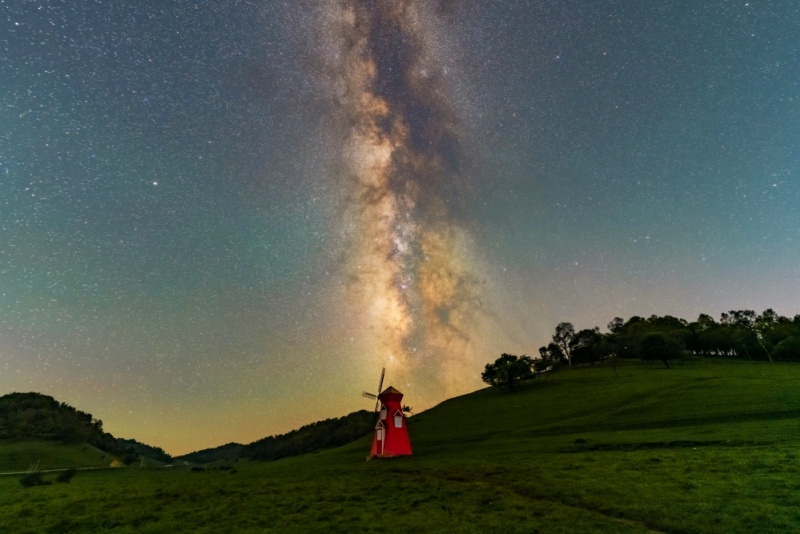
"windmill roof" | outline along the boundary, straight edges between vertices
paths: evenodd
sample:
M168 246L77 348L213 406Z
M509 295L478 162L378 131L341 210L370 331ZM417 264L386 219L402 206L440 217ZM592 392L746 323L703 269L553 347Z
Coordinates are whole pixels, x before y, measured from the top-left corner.
M382 392L381 391L381 395L389 393L399 394L403 394L392 386L390 386L387 388Z

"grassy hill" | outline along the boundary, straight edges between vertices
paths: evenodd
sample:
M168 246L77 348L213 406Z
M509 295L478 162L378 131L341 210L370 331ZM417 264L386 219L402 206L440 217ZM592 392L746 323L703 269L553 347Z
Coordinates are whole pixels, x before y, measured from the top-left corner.
M40 443L39 448L44 443L50 443L51 447L45 447L50 458L57 458L56 451L62 451L66 464L58 467L71 467L76 457L71 451L79 444L83 450L94 448L104 451L104 455L113 456L126 464L141 463L143 458L158 464L170 461L171 457L159 448L147 445L131 439L117 438L102 430L102 421L94 418L91 414L78 410L68 404L58 402L52 397L35 392L23 393L18 392L0 396L0 472L19 468L15 465L1 463L3 446L7 444L14 450L24 451L25 445L20 449L15 442ZM96 458L87 458L89 463L75 465L75 467L93 467L96 462ZM66 446L59 449L58 444ZM33 456L33 463L37 459Z
M13 441L0 443L0 473L26 471L32 466L36 466L40 470L44 471L56 469L96 467L107 467L118 458L89 444L64 444L48 441Z
M369 448L369 437L334 450L267 463L238 461L224 470L131 469L80 473L71 483L23 489L14 477L0 477L0 532L89 532L115 529L120 532L266 532L392 531L397 532L777 532L800 531L800 509L796 500L800 487L800 365L702 360L668 368L632 362L617 369L598 367L559 372L542 382L525 386L513 394L488 389L448 401L408 421L415 456L386 461L363 461Z

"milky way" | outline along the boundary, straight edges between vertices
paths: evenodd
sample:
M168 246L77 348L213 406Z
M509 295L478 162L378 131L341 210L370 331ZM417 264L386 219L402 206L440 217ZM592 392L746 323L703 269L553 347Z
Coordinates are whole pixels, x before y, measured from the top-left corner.
M773 307L780 315L795 316L800 288L800 98L800 6L784 0L749 2L599 2L595 0L292 0L73 2L0 1L0 383L0 392L39 391L91 413L113 434L146 441L176 454L232 441L247 442L371 406L359 394L376 386L381 366L415 411L479 387L482 367L503 353L536 354L560 321L601 328L614 317L669 315L693 320L701 313Z
M465 158L457 111L447 88L446 70L437 54L435 31L443 25L439 17L445 4L389 0L368 2L351 0L339 2L326 12L331 100L343 163L339 175L344 200L342 215L349 294L357 314L377 343L375 359L388 365L390 379L406 383L414 376L427 376L430 383L457 387L459 371L479 307L479 283L472 269L470 233L463 215L467 194L463 172Z

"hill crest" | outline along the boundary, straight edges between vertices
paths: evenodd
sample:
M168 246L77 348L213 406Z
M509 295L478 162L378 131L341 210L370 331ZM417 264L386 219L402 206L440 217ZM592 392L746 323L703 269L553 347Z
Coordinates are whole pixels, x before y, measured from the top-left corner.
M118 438L102 430L102 420L94 418L91 414L77 409L48 395L34 392L15 392L0 396L0 441L36 441L55 442L69 445L81 443L87 443L109 454L117 456L127 465L144 457L161 462L169 462L173 459L160 448L144 444L132 439Z

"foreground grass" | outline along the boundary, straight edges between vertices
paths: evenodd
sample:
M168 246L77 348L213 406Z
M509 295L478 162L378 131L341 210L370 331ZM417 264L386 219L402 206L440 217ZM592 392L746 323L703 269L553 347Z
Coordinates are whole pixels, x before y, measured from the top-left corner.
M568 370L511 395L490 389L452 400L412 419L409 428L416 455L391 461L363 462L370 443L366 440L333 451L270 463L235 463L236 471L216 470L193 472L183 469L124 469L81 473L70 483L23 489L15 477L0 477L0 532L326 532L330 531L461 532L783 532L800 530L800 446L794 443L800 429L800 366L698 360L669 370L637 363L613 371L606 368Z

